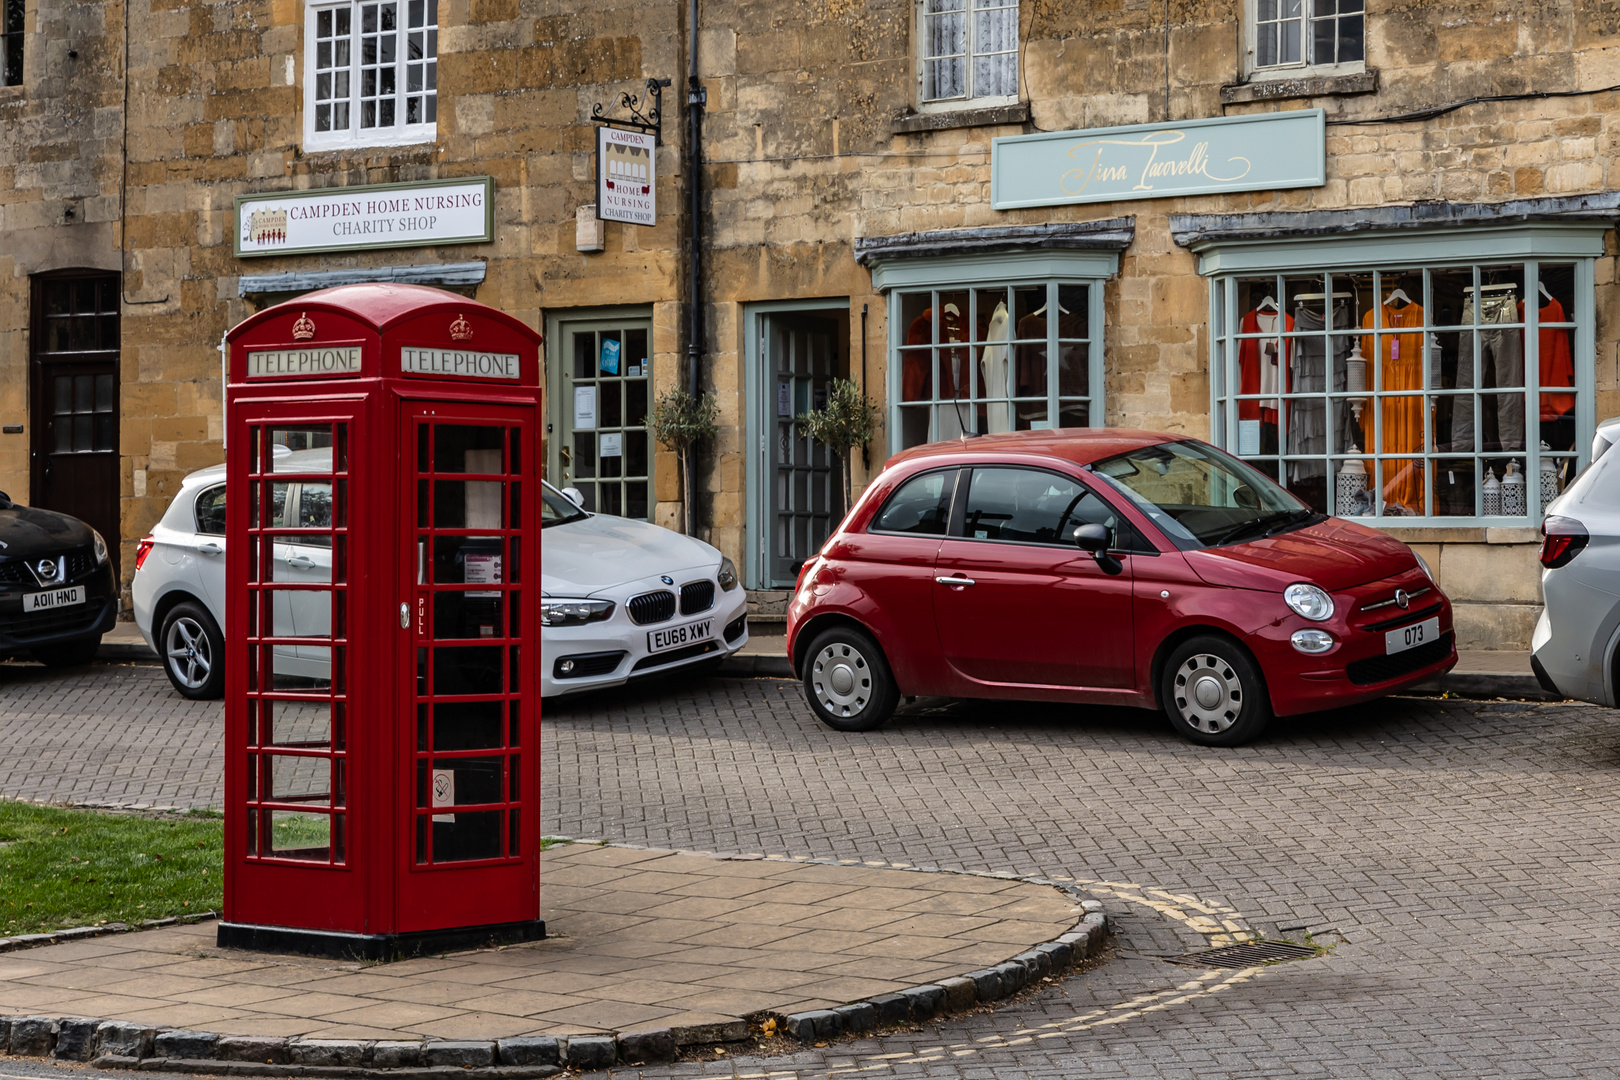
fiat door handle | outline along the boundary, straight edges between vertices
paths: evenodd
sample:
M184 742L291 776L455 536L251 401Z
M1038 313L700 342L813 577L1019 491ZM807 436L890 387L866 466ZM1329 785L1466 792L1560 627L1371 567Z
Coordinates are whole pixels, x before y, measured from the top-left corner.
M972 586L977 583L971 578L950 576L940 576L936 578L936 582L943 585L954 587L963 587Z
M307 556L297 555L291 555L286 560L289 566L300 569L309 569L315 567L315 561Z
M211 557L223 554L224 549L216 543L209 542L201 545L197 549L199 553Z

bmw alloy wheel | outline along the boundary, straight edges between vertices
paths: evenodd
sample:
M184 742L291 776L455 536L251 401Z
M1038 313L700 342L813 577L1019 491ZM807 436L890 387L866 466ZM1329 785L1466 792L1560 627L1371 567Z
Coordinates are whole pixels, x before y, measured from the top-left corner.
M845 718L858 716L868 705L872 696L872 672L867 658L851 644L840 641L827 646L814 658L810 681L817 700L832 716Z
M201 689L208 681L214 665L207 633L196 620L189 617L180 617L170 622L164 644L167 661L174 677L186 687L193 690Z
M1243 709L1244 689L1237 671L1221 657L1205 653L1191 655L1177 670L1172 683L1174 703L1182 719L1195 730L1212 735L1226 731L1236 722Z

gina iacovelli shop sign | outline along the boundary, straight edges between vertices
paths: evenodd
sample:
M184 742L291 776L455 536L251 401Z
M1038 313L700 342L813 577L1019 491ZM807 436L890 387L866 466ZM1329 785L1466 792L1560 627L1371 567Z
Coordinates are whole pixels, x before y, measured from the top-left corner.
M992 206L1003 209L1322 186L1325 182L1325 121L1322 109L997 138L992 140Z
M487 242L493 240L492 179L486 176L456 180L333 188L309 191L243 195L236 196L235 255L243 257Z

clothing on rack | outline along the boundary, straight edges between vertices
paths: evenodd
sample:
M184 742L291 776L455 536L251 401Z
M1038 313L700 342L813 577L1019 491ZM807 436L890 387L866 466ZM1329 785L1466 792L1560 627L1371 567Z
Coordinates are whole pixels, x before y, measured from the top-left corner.
M1047 393L1048 351L1047 345L1048 323L1048 309L1043 307L1017 320L1016 335L1023 342L1013 347L1015 369L1012 374L1013 392L1018 397L1045 397ZM1079 312L1065 310L1059 307L1058 334L1059 339L1080 338L1085 337L1085 316ZM1017 407L1019 416L1027 425L1049 420L1046 402L1021 404Z
M1380 380L1378 452L1386 454L1420 454L1424 451L1425 399L1421 395L1392 396L1392 392L1423 390L1425 362L1424 308L1412 302L1398 309L1385 305L1381 309L1381 327L1386 330L1418 329L1413 332L1362 336L1362 352L1371 362L1376 356ZM1382 483L1386 512L1423 514L1425 510L1422 462L1385 461ZM1380 310L1369 310L1363 319L1363 329L1374 329ZM1367 463L1370 475L1374 469L1371 462Z
M1522 329L1502 327L1519 321L1519 303L1512 295L1486 296L1479 301L1477 385L1474 332L1461 332L1455 386L1463 389L1523 386L1524 382L1524 354ZM1450 440L1442 449L1461 451L1524 450L1525 408L1523 394L1482 394L1477 426L1473 395L1458 395L1453 408ZM1475 302L1471 297L1464 304L1461 317L1462 324L1474 323Z
M1572 393L1546 393L1547 387L1571 387L1575 385L1571 350L1568 329L1564 327L1548 327L1546 323L1561 323L1567 321L1566 312L1558 300L1548 297L1545 305L1539 308L1538 357L1539 384L1545 391L1540 394L1540 419L1544 422L1556 421L1573 411L1576 396ZM1523 321L1524 304L1521 300L1518 306L1520 321Z
M1290 390L1302 396L1287 402L1287 454L1313 456L1317 460L1289 461L1287 478L1289 490L1312 506L1322 510L1328 506L1328 471L1322 457L1331 452L1342 452L1358 444L1352 413L1341 405L1334 410L1338 417L1330 445L1327 400L1321 396L1330 390L1340 393L1347 388L1344 361L1352 348L1349 335L1324 336L1321 332L1329 325L1322 312L1301 301L1293 313L1293 330L1306 335L1293 339L1290 361ZM1352 326L1352 315L1347 305L1339 304L1332 308L1330 329L1343 330ZM1327 374L1331 367L1334 377L1330 388Z
M943 400L969 397L969 360L967 347L938 349L938 385L933 397ZM902 373L902 396L905 401L929 400L931 352L919 351L906 353ZM938 407L935 440L954 439L972 427L970 406L946 406ZM967 336L964 320L953 304L941 311L939 323L939 345L966 342ZM928 308L916 317L908 327L907 346L925 346L933 343L933 308Z
M983 396L993 399L1011 397L1009 345L1003 343L1008 342L1011 322L1006 302L999 302L992 313L984 339L992 344L985 345L981 351L981 375ZM987 431L992 433L1013 431L1013 408L1010 402L992 400L987 406Z
M1240 394L1259 394L1272 395L1289 392L1286 372L1294 340L1287 338L1278 338L1241 338L1239 349ZM1239 401L1239 420L1259 420L1264 424L1276 425L1278 421L1276 402L1250 399ZM1263 312L1257 309L1244 314L1240 324L1240 334L1276 334L1279 315L1275 312ZM1282 316L1284 333L1291 333L1296 328L1293 316Z

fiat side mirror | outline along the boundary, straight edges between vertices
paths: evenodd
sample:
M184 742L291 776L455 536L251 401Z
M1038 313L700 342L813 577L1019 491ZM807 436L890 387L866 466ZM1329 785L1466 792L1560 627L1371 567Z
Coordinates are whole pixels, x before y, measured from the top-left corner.
M1072 535L1075 542L1080 549L1097 556L1106 552L1111 539L1109 530L1101 524L1087 523L1077 527Z

